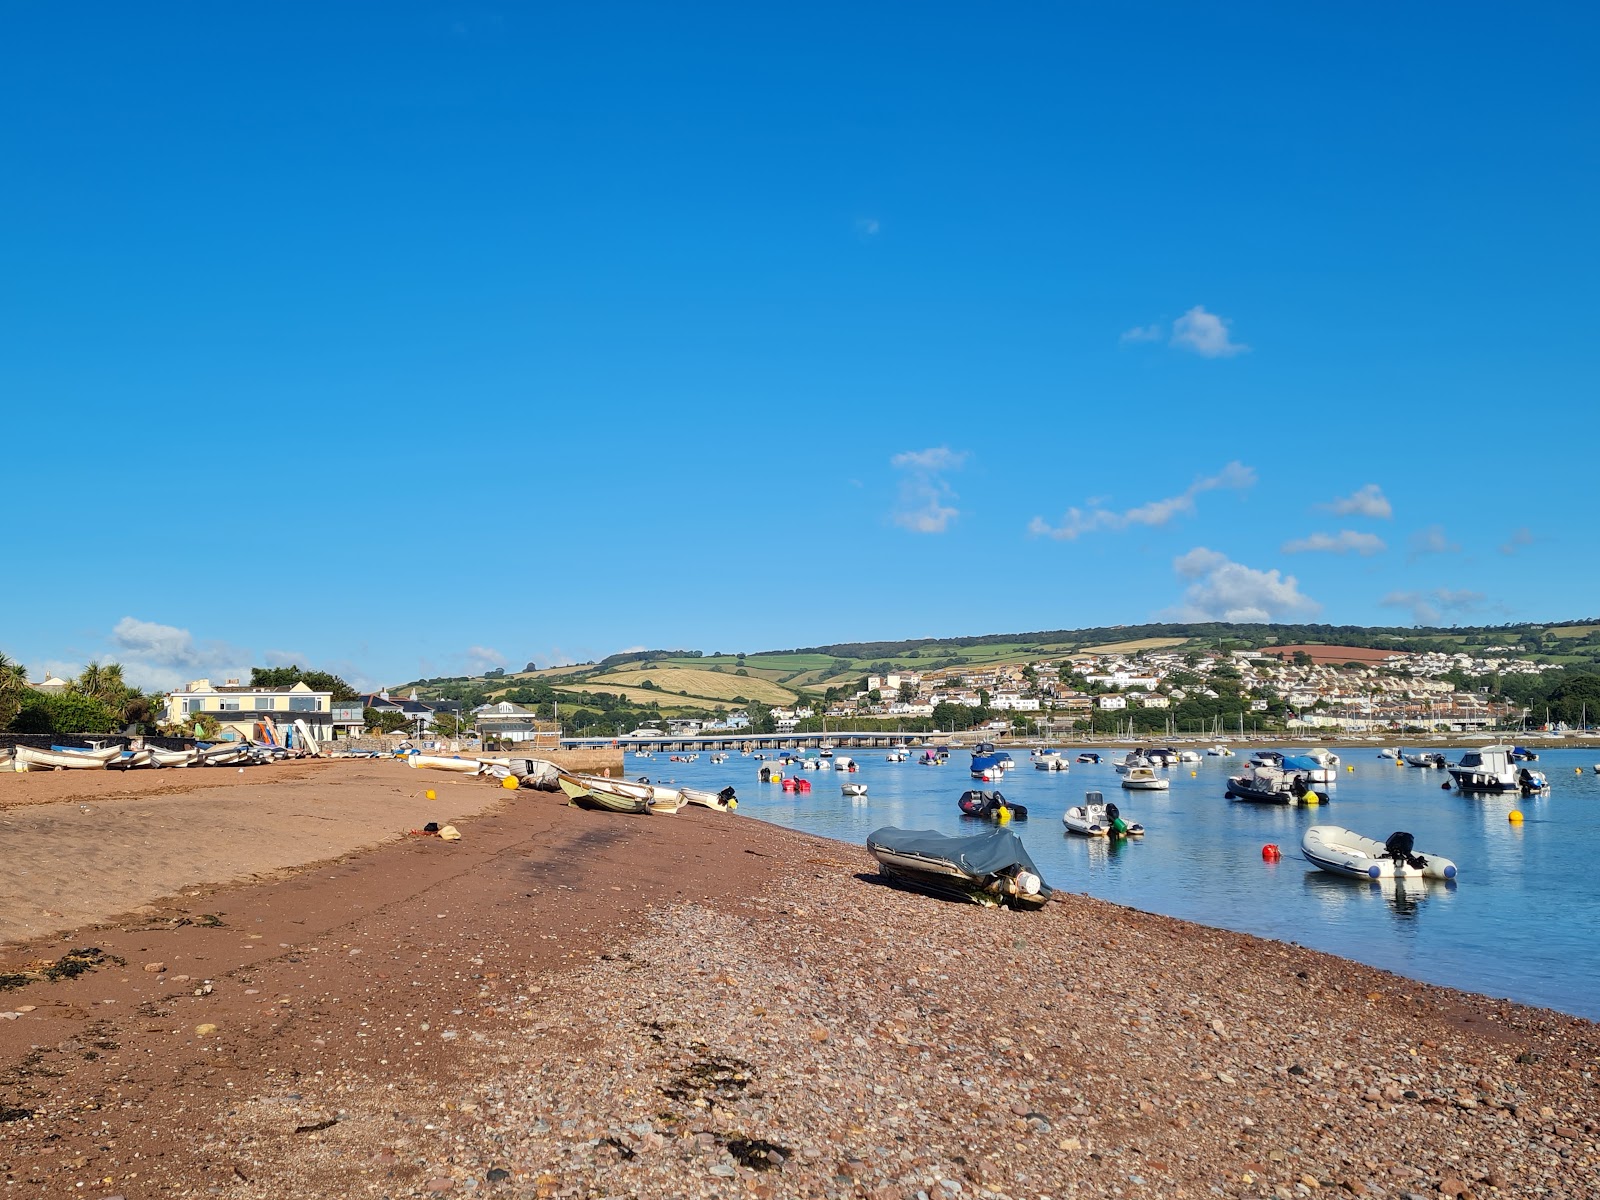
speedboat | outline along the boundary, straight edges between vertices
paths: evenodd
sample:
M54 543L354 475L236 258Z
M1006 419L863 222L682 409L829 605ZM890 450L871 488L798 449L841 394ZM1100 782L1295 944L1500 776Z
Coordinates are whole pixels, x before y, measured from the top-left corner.
M1519 745L1514 745L1511 749L1511 757L1513 761L1525 762L1528 761L1537 761L1539 756L1536 752Z
M1235 751L1224 745L1219 744L1208 748L1205 755L1212 757L1231 757L1235 755Z
M1502 744L1464 752L1459 763L1447 767L1456 787L1466 794L1531 794L1548 790L1549 784L1543 773L1515 765L1511 749Z
M1101 762L1101 755L1095 752L1081 752L1076 757L1076 762L1080 764L1097 764Z
M1201 755L1197 751L1190 749L1183 749L1178 752L1178 761L1181 763L1193 763L1201 761Z
M1056 755L1034 759L1033 765L1036 770L1051 771L1066 771L1070 769L1070 765L1064 756Z
M982 753L974 752L971 757L970 772L972 778L985 780L998 778L1004 772L1010 755L1002 757L1002 753L990 752Z
M909 753L904 749L892 751L885 756L885 761L898 763L907 761L909 757Z
M881 874L896 884L943 897L994 907L1002 904L1017 908L1039 909L1049 900L1051 893L1018 836L1008 829L997 829L973 836L951 837L935 831L882 827L867 837L866 848L879 863Z
M1414 836L1405 832L1395 832L1383 843L1343 828L1329 825L1318 825L1307 829L1302 840L1302 850L1305 858L1323 871L1355 878L1375 880L1397 878L1452 880L1457 876L1456 863L1440 856L1414 853Z
M963 816L997 821L1003 824L1011 820L1026 820L1029 812L1025 806L1007 801L1001 792L977 789L965 791L957 802Z
M1145 831L1141 823L1122 821L1117 805L1106 803L1100 791L1088 791L1082 805L1069 807L1064 814L1063 822L1069 832L1091 837L1106 836L1142 836Z
M1249 767L1244 775L1229 778L1226 798L1289 806L1318 804L1326 800L1326 795L1314 791L1306 775L1299 771L1286 771L1271 767Z
M1154 766L1143 749L1135 749L1128 752L1122 761L1114 764L1114 769L1120 774L1126 774L1129 770L1137 768L1149 768Z
M1126 769L1122 776L1121 787L1130 790L1170 790L1170 780L1156 775L1150 766L1133 766Z
M1168 747L1162 747L1149 750L1146 755L1152 766L1160 768L1170 767L1178 761L1178 753L1175 749Z
M1403 760L1408 766L1425 769L1444 769L1447 764L1444 754L1419 751L1414 754L1403 754Z
M832 768L837 772L853 773L860 769L853 759L847 756L837 756L832 759Z

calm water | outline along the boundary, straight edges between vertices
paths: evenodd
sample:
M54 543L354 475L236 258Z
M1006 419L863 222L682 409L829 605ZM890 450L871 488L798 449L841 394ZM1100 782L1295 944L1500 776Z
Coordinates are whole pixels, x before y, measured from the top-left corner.
M955 801L968 786L992 786L1029 808L1029 820L1013 824L1050 885L1145 910L1313 947L1412 977L1600 1019L1600 777L1591 772L1600 750L1541 750L1538 764L1553 784L1548 797L1471 799L1441 788L1446 772L1397 767L1366 747L1349 747L1329 805L1294 809L1226 801L1226 775L1242 770L1247 754L1172 767L1170 792L1123 792L1111 764L1073 765L1068 772L1035 771L1023 751L1012 751L1019 763L1000 784L977 785L968 774L969 751L956 748L943 768L884 761L884 751L855 752L859 773L804 772L814 791L798 797L757 781L761 761L736 755L720 765L628 757L628 774L707 787L736 786L742 814L860 845L871 830L886 824L959 833L983 828L959 815ZM1418 851L1451 857L1461 870L1456 884L1376 884L1330 876L1300 858L1300 834L1312 824L1337 824L1381 840L1397 829L1413 832ZM1142 840L1118 844L1066 834L1060 816L1095 788L1149 830ZM869 785L865 801L845 800L838 789L845 780ZM1282 847L1282 862L1264 863L1260 848L1269 841ZM1520 826L1507 821L1513 807L1525 814Z

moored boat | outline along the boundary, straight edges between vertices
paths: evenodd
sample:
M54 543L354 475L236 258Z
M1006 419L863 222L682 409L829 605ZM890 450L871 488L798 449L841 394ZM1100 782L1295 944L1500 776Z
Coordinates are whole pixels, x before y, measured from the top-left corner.
M1069 807L1063 815L1063 823L1068 831L1085 836L1142 836L1145 830L1141 823L1124 821L1117 806L1113 803L1107 803L1100 791L1088 791L1083 804Z
M849 798L861 798L866 796L867 792L867 785L863 783L846 783L841 786L842 795Z
M1005 904L1017 908L1040 909L1052 894L1024 847L1020 838L1011 830L999 829L972 836L951 837L935 831L882 827L868 836L866 847L878 862L883 876L898 884L935 895L990 906Z
M1282 770L1267 766L1251 766L1243 775L1229 778L1226 798L1286 806L1319 804L1327 799L1326 795L1316 792L1303 772Z
M1061 772L1070 770L1070 764L1066 758L1060 755L1035 759L1033 764L1035 769L1050 772Z
M1330 824L1308 828L1302 838L1302 851L1307 860L1320 869L1330 873L1365 879L1411 878L1453 880L1457 875L1456 863L1440 856L1414 853L1414 839L1410 833L1396 831L1384 843Z
M1080 752L1076 757L1076 762L1080 764L1097 764L1101 762L1101 756L1097 752Z
M1129 766L1122 772L1121 787L1130 790L1170 790L1170 782L1167 778L1156 775L1151 766Z
M1464 751L1460 761L1446 767L1459 791L1471 794L1533 794L1548 789L1548 782L1543 773L1515 764L1510 746L1497 745Z
M1447 766L1447 762L1443 754L1432 752L1419 752L1412 754L1403 754L1403 761L1410 767L1426 769L1443 769Z
M1029 812L1025 806L1007 801L1001 792L981 789L972 789L963 793L957 803L963 816L997 821L1003 824L1011 820L1026 820Z

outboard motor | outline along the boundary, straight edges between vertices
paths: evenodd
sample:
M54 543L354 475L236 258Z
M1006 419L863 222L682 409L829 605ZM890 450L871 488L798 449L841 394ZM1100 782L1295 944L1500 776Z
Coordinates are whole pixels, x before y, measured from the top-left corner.
M1109 821L1113 822L1117 821L1120 815L1118 807L1113 803L1107 803L1105 807L1106 815Z
M1420 869L1427 864L1425 857L1413 854L1414 844L1414 837L1410 832L1396 831L1389 836L1385 843L1385 854L1398 864L1403 863L1415 869Z

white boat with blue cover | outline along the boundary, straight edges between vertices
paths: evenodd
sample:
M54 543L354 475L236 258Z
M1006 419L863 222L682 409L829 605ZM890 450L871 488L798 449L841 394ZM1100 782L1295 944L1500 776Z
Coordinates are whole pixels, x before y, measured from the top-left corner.
M1302 851L1306 859L1323 871L1361 879L1430 879L1448 881L1457 878L1458 869L1453 861L1438 855L1415 853L1412 834L1396 831L1384 843L1331 824L1308 828L1302 839Z

